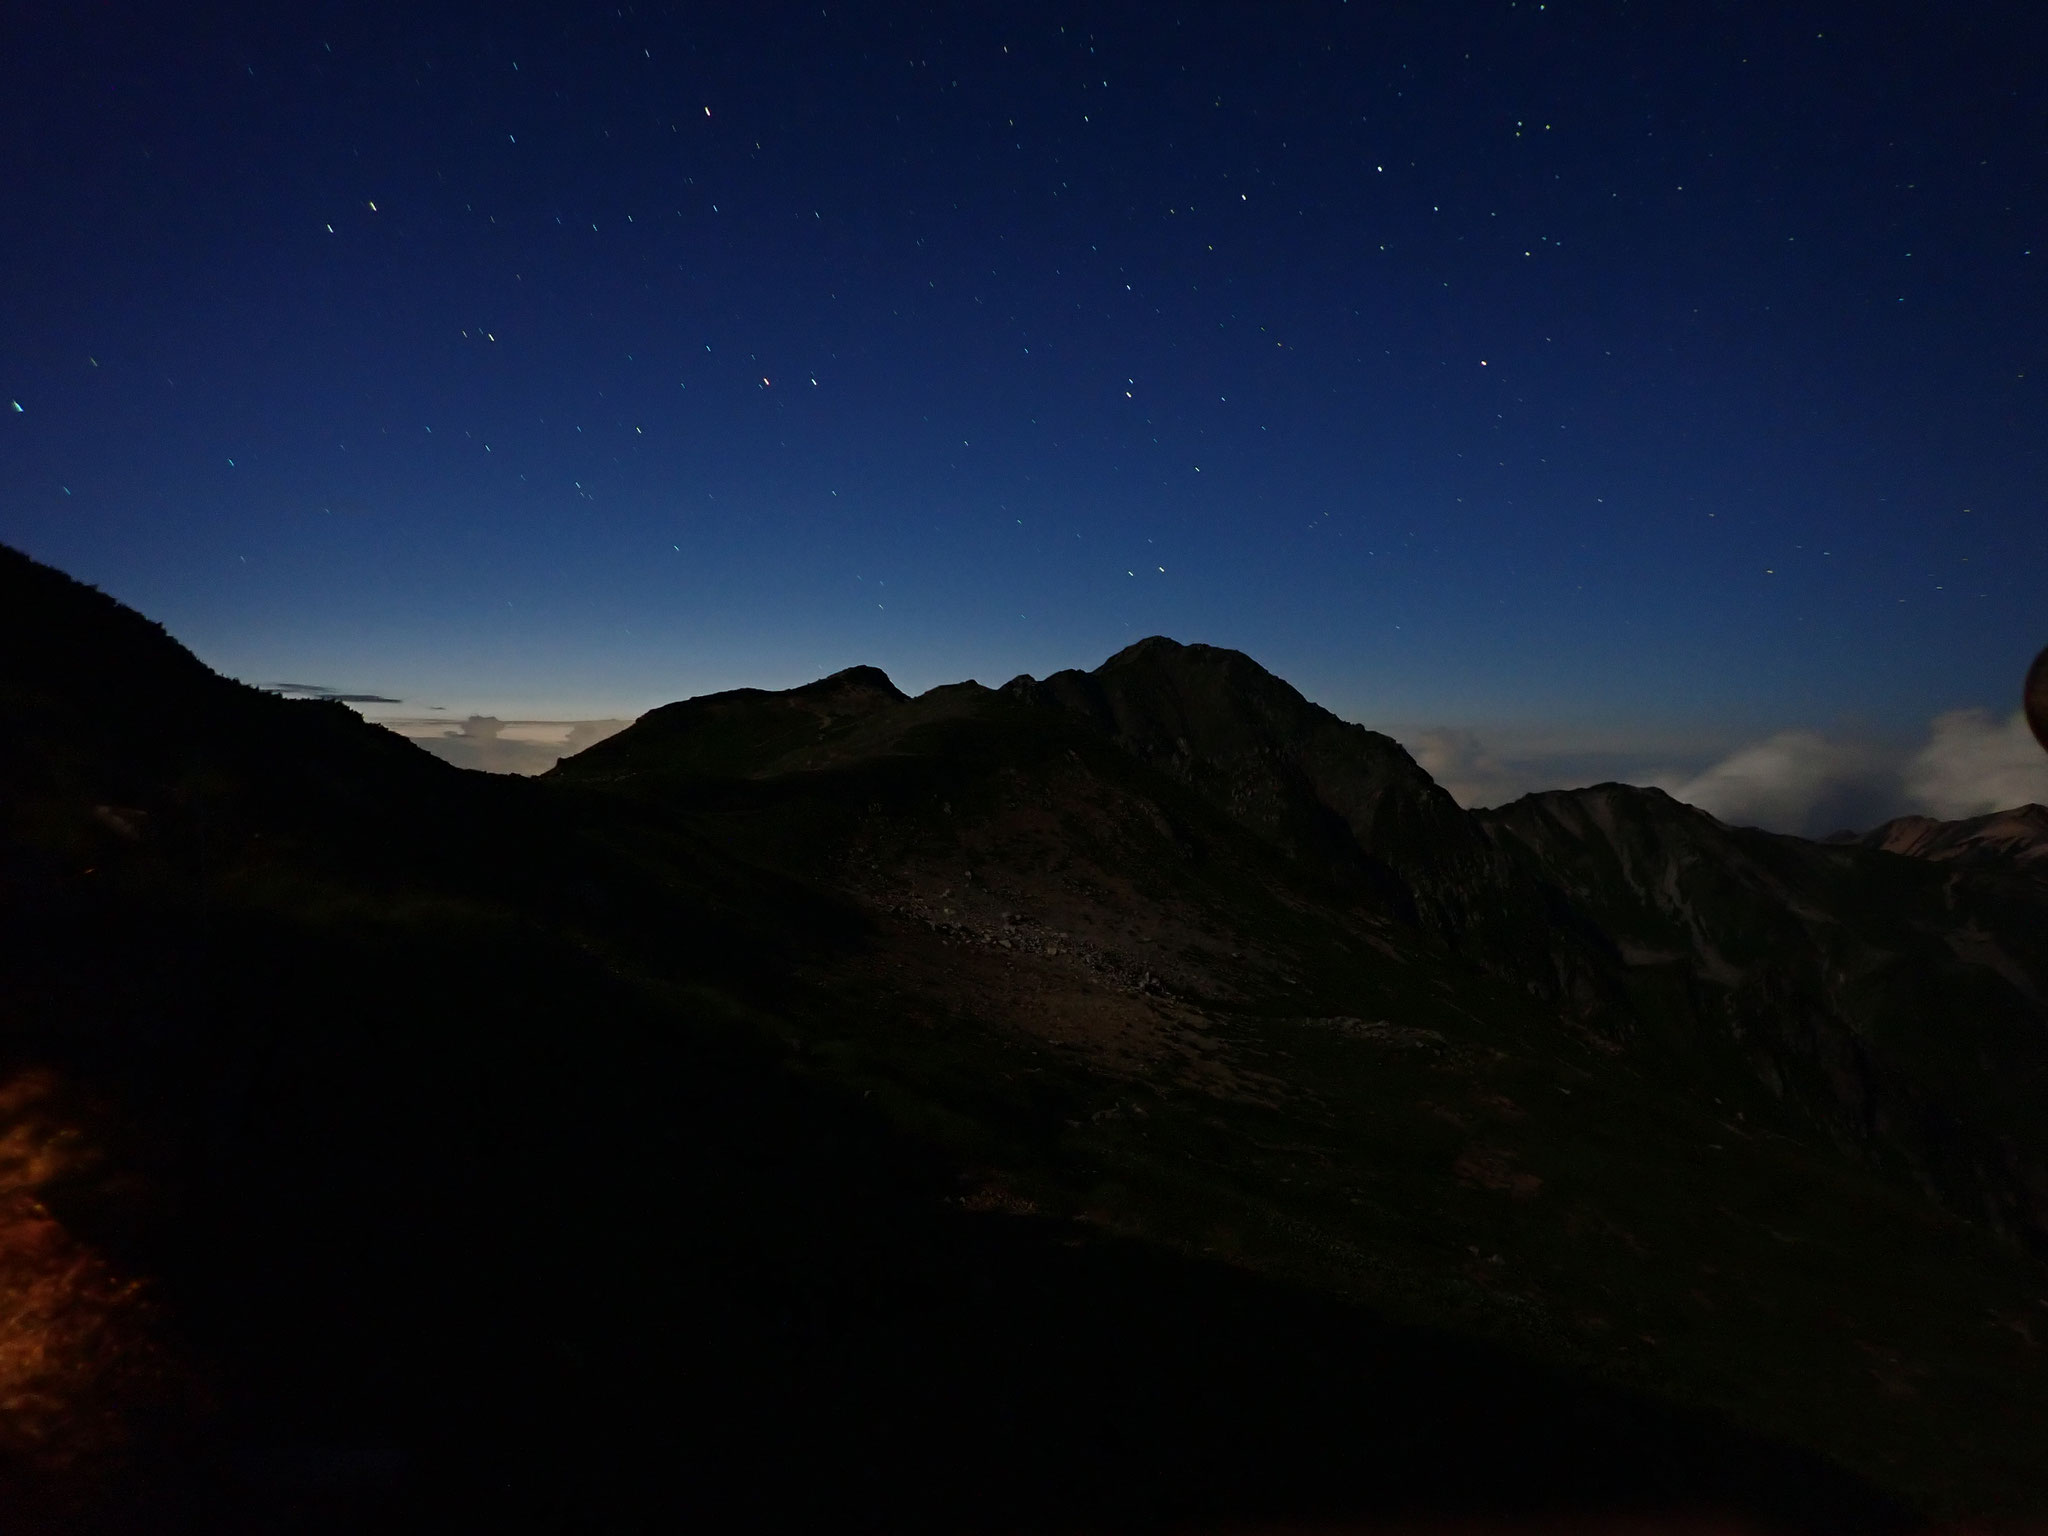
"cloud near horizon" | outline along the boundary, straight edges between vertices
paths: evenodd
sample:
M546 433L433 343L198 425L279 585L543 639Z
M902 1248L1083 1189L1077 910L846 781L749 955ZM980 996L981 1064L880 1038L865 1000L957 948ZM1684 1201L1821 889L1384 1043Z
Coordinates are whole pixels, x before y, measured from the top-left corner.
M355 692L318 685L289 682L272 682L260 685L269 691L293 698L302 698L353 704L369 703L384 704L400 703L404 700L363 692Z
M2021 710L2002 721L1985 709L1963 709L1942 714L1932 723L1930 741L1905 765L1904 780L1908 795L1930 814L1947 820L1979 815L2028 803L2048 803L2048 756L2034 739Z
M472 716L462 721L419 719L389 720L378 722L454 765L486 772L531 775L545 772L559 761L617 733L633 722L629 719L599 719L568 721L508 721L486 716Z
M1486 745L1476 732L1453 728L1438 728L1416 733L1404 744L1419 765L1464 808L1502 804L1538 787L1530 783L1528 764L1505 761Z
M1898 815L1916 812L1951 820L2048 800L2048 757L2035 742L2020 711L2001 719L1989 710L1974 708L1945 712L1930 723L1927 740L1914 750L1802 730L1783 731L1738 748L1701 769L1661 762L1652 754L1549 746L1522 753L1495 749L1476 731L1441 727L1412 734L1405 743L1418 763L1464 807L1500 805L1528 793L1614 780L1656 787L1727 822L1817 838L1839 830L1865 830ZM381 722L456 766L498 773L534 775L631 725L632 720L525 721L474 715L465 720L404 719Z
M1945 712L1930 723L1926 741L1915 750L1805 730L1785 731L1745 744L1701 769L1658 765L1643 757L1632 763L1613 753L1600 760L1552 749L1518 755L1496 750L1471 730L1441 729L1416 733L1408 744L1418 763L1465 807L1498 805L1533 791L1579 787L1606 779L1657 787L1728 822L1818 838L1839 830L1865 830L1901 814L1917 813L1951 820L2048 800L2048 762L2018 711L2003 719L1982 708Z
M1843 829L1863 830L1903 812L1896 755L1866 743L1830 738L1818 732L1793 730L1744 746L1690 778L1656 780L1656 786L1728 823L1819 836Z

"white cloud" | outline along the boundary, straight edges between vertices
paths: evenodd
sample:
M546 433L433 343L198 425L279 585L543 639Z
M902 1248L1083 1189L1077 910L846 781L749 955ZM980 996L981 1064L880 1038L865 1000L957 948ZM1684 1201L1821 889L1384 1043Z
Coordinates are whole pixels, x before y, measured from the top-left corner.
M1904 782L1909 797L1927 813L1943 819L1957 819L2033 803L2048 804L2048 759L2029 731L2023 714L2017 710L2002 722L1988 709L1962 709L1939 715L1932 724L1929 742L1905 765Z
M546 772L562 757L570 756L622 730L632 722L626 719L567 721L505 721L489 716L472 716L464 721L396 719L379 722L454 765L490 772L529 775Z
M1575 742L1564 735L1504 743L1470 729L1436 728L1404 732L1404 740L1419 764L1465 807L1499 805L1530 791L1571 788L1606 780L1656 786L1728 823L1816 837L1840 830L1864 830L1911 811L1951 820L2048 800L2048 761L2018 712L2002 718L1985 709L1960 709L1935 717L1922 744L1884 743L1808 730L1787 730L1741 745L1719 757L1676 743L1645 742L1635 752L1617 740Z
M1487 748L1475 732L1451 728L1437 728L1411 734L1405 744L1416 762L1463 807L1500 804L1530 789L1528 771L1508 765Z
M1501 805L1528 793L1614 782L1663 785L1669 779L1686 777L1713 754L1711 748L1685 736L1668 733L1617 732L1610 728L1585 730L1511 727L1497 733L1452 727L1393 726L1391 731L1418 763L1465 808Z
M1743 747L1688 780L1660 784L1676 798L1705 810L1724 822L1815 835L1881 817L1898 792L1893 755L1864 743L1831 738L1817 732L1792 729Z

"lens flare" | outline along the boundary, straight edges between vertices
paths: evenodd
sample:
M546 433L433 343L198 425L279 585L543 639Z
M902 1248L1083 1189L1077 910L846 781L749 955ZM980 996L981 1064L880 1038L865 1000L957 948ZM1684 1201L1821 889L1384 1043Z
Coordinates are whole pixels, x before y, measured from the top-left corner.
M2024 690L2024 707L2026 718L2038 742L2048 751L2048 648L2044 648L2034 661L2028 673Z

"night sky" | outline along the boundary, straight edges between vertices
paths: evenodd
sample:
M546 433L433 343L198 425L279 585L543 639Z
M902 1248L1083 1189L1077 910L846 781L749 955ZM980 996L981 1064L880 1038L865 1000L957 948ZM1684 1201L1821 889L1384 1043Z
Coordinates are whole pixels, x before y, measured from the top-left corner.
M230 676L385 698L364 711L399 721L623 719L676 696L880 664L906 689L1087 665L1152 632L1241 648L1337 712L1396 734L1468 802L1612 775L1665 784L1725 815L1810 831L1915 807L1951 814L2048 794L2048 765L2013 718L2022 673L2048 635L2048 17L2037 4L1316 3L1276 6L316 6L212 16L85 3L9 6L0 40L0 537L143 609ZM472 729L447 755L508 767L560 726Z

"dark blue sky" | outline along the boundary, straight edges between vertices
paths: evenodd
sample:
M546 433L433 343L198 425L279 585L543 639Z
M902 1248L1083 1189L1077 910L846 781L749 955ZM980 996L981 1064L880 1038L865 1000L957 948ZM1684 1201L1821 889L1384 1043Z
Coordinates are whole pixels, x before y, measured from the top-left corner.
M2009 708L2048 626L2048 358L2048 59L2037 5L1372 4L1279 6L313 6L207 19L111 4L10 7L0 54L0 536L158 616L217 668L499 714L618 715L714 686L786 684L865 660L912 686L1084 664L1153 631L1240 647L1355 719L1701 763L1754 737L1793 728L1902 742L1957 706Z

